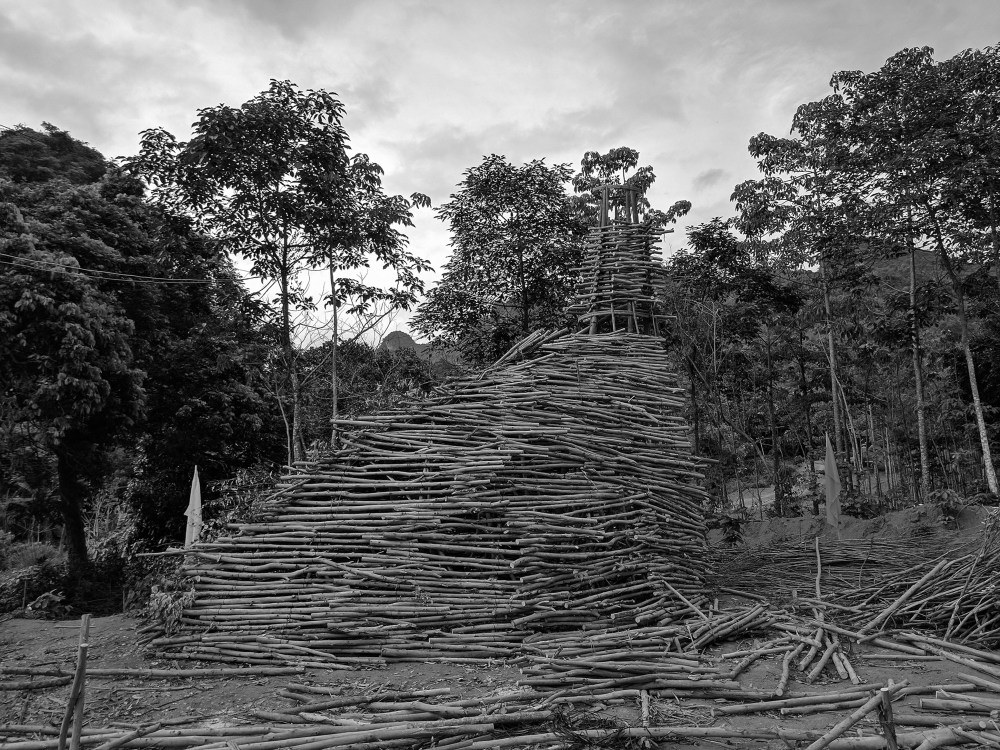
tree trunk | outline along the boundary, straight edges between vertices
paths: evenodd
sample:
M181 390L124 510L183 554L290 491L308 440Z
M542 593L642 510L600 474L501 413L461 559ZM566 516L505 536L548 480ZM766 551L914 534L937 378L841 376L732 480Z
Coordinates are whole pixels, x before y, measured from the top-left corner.
M517 257L521 304L521 323L522 333L526 336L529 332L529 307L526 289L526 277L524 263L524 246L520 239L517 240Z
M808 463L808 469L810 477L810 491L815 490L817 481L814 458L812 453L813 447L813 437L811 427L811 409L808 394L808 384L806 376L805 356L804 333L802 326L798 324L799 345L798 356L799 382L802 399L802 409L806 439L806 446L805 457ZM819 515L819 496L813 493L813 515Z
M296 462L305 460L306 456L301 410L301 388L294 358L291 363L290 373L292 395L293 449L294 458Z
M985 475L990 492L1000 496L1000 487L992 460L992 454L985 422L975 369L975 364L969 343L967 310L965 300L964 288L950 258L933 208L928 205L928 210L934 225L935 237L942 265L952 284L954 296L958 310L961 344L966 361L973 404L980 440Z
M820 265L824 308L826 321L829 355L829 360L831 380L831 398L835 438L835 446L838 453L844 453L844 444L841 426L839 396L839 381L837 376L836 357L829 296L828 282L824 265L821 261Z
M772 470L775 498L775 508L779 516L785 516L785 492L780 477L781 459L779 451L774 401L772 359L770 330L768 330L766 341L767 391L767 411L772 442Z
M57 460L57 471L59 495L59 505L63 521L64 537L70 570L77 572L84 570L88 562L85 527L83 515L83 509L86 497L86 491L80 475L80 468L88 459L91 452L90 443L68 437L54 449Z
M339 416L338 408L339 404L338 383L338 342L339 338L338 327L338 301L336 293L336 281L334 275L334 264L331 258L330 272L332 311L331 371L331 449L336 449L338 442L338 433L337 420Z
M291 444L287 447L291 463L304 460L304 452L302 443L300 391L295 365L295 356L291 338L290 301L290 250L288 246L287 234L283 239L279 269L279 285L281 301L281 329L280 334L285 378L289 387L292 402L290 411L291 421Z
M692 409L693 437L693 453L700 456L700 413L697 396L695 368L693 362L693 351L694 347L692 345L692 352L689 356L685 358L689 375L690 385L690 394Z
M996 278L998 289L1000 289L1000 238L997 231L997 219L995 211L995 197L996 193L993 189L993 185L992 181L988 181L988 198L987 202L988 210L990 235L993 252L993 258L994 274Z
M915 249L911 243L910 254L910 305L909 310L911 329L911 343L916 396L917 421L921 476L920 485L920 494L925 499L930 491L930 471L925 416L925 406L922 373L922 362L920 348L919 323L917 314L916 275Z

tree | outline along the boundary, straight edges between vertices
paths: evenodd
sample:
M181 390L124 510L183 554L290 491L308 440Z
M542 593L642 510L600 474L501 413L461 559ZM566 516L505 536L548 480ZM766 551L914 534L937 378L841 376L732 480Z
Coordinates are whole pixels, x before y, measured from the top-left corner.
M275 312L281 356L284 412L288 415L287 445L289 463L305 457L300 418L301 407L293 310L310 308L315 304L299 281L299 274L305 267L357 268L373 258L397 274L397 287L385 294L401 300L413 300L422 287L417 274L427 268L426 263L405 250L405 242L392 226L408 223L412 202L398 196L390 198L381 193L380 168L362 155L348 157L348 136L341 123L345 107L333 94L322 90L301 90L289 81L272 80L269 88L237 109L223 105L200 110L190 142L179 142L163 128L143 131L140 154L125 161L128 169L148 180L155 200L179 215L190 216L198 229L207 233L228 251L250 259L252 272L277 285ZM373 298L381 293L376 286L367 290Z
M780 486L782 449L776 396L778 375L776 347L787 318L801 307L802 299L792 288L779 282L772 270L753 256L753 244L737 238L731 229L732 221L717 219L688 229L688 247L668 260L668 289L663 302L675 317L673 346L688 378L695 452L718 459L725 454L735 459L739 452L735 446L737 436L760 450L751 425L759 411L764 411L772 456L772 473L776 486ZM750 396L750 376L759 374L765 385L760 399ZM735 447L729 452L723 448L727 431Z
M88 479L94 477L96 447L112 442L139 419L143 403L142 374L135 366L129 342L134 326L115 297L102 289L93 277L81 272L79 258L101 256L105 264L119 256L115 248L81 231L80 225L90 218L108 211L94 186L75 187L61 180L22 187L0 181L0 382L9 410L5 416L10 427L55 454L60 507L69 559L75 571L84 569L87 559L83 512L88 492Z
M870 74L853 71L838 73L833 81L838 93L850 108L849 133L854 151L867 159L866 169L875 179L876 188L904 217L912 253L925 248L935 253L950 282L958 316L960 345L965 359L970 392L988 486L993 494L1000 494L978 382L970 335L967 280L963 275L963 265L980 262L991 255L985 249L992 243L993 255L997 256L996 227L990 165L996 165L996 153L1000 151L1000 129L988 115L1000 110L1000 69L995 54L983 56L964 55L943 63L935 62L931 48L905 49L890 58L880 70ZM914 367L921 385L919 341L914 327ZM922 393L918 397L918 415L922 415ZM983 197L969 199L970 191Z
M275 409L257 375L265 359L259 308L217 246L191 230L190 222L172 217L145 202L142 182L119 171L82 144L55 150L93 156L94 169L82 172L78 159L52 162L47 134L23 130L0 136L0 154L10 154L19 171L38 179L0 182L0 423L0 453L6 457L0 492L24 484L39 498L51 487L58 500L65 542L76 571L82 571L87 552L84 530L93 497L119 478L124 489L114 495L137 510L137 526L147 539L178 539L192 464L198 463L207 482L229 476L238 468L274 461ZM98 175L96 182L81 185L60 176L64 168L74 179L82 173ZM5 148L7 136L34 144L31 150ZM32 509L36 525L52 520L38 503ZM9 164L0 157L0 173L10 174ZM34 167L29 156L38 157L41 167Z
M49 123L42 123L44 134L24 126L0 130L0 177L16 183L38 183L57 178L66 180L74 184L88 184L96 182L105 174L108 164L100 153Z
M827 322L827 336L835 442L838 452L845 449L841 413L842 393L838 374L834 327L830 312L830 287L836 273L843 281L855 277L859 268L858 255L865 236L852 221L850 208L858 199L854 184L844 179L844 166L851 156L836 127L842 117L841 103L833 97L804 105L797 110L792 127L794 138L779 138L763 133L751 139L749 148L765 178L737 184L732 197L738 211L737 228L757 243L759 253L770 254L775 263L789 270L805 264L819 265Z
M573 271L581 261L580 228L571 211L565 188L572 172L567 164L549 166L540 159L516 167L500 155L485 156L481 164L467 170L452 199L437 210L438 217L450 224L452 253L438 284L429 291L414 320L414 328L435 341L457 347L469 361L482 364L493 360L534 327L557 325L571 288Z
M586 152L581 161L581 170L573 178L572 182L577 198L574 203L586 226L597 225L602 198L599 189L605 185L618 185L636 190L638 194L638 208L645 213L645 223L660 228L676 222L677 218L686 215L691 209L691 202L684 200L675 202L665 213L652 208L645 195L657 177L650 165L638 167L639 152L629 147L623 146L611 149L605 155L595 151ZM609 196L609 208L621 216L625 211L625 197L622 191L612 191Z

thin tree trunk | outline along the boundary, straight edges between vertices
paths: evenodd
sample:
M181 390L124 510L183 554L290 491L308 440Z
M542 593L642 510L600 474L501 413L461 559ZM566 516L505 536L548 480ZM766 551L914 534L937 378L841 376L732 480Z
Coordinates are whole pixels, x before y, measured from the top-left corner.
M799 338L799 350L798 359L800 386L802 397L802 410L807 443L805 454L808 465L808 469L810 476L810 491L815 491L817 479L813 454L813 437L811 427L811 408L808 396L808 384L806 376L804 336L804 332L801 326L797 326ZM813 492L813 515L819 515L820 500L817 494Z
M917 288L915 255L916 251L911 242L910 253L910 303L909 310L911 329L911 342L916 398L917 421L921 476L920 485L920 493L922 497L926 498L930 490L930 470L927 440L924 394L923 390L922 363L920 348L920 341L919 322L917 314Z
M838 453L844 453L844 443L841 425L839 397L839 381L837 376L836 355L832 322L828 283L825 266L821 261L820 265L824 308L826 321L831 381L831 395L836 449Z
M517 256L521 303L522 310L521 323L522 333L526 336L529 332L529 307L526 289L526 277L524 263L524 246L520 239L518 239L517 248Z
M774 401L772 359L770 331L768 329L766 341L767 391L768 398L767 405L768 417L772 442L772 469L776 511L779 516L785 516L785 492L780 479L781 459L779 450Z
M275 386L276 398L280 414L285 428L286 438L286 455L287 465L291 466L293 462L294 458L292 451L293 436L292 431L292 427L288 417L281 391L281 387L277 377L275 379Z
M942 265L951 282L958 311L961 344L966 362L975 416L979 433L985 476L990 492L1000 496L1000 487L992 460L992 455L982 407L974 361L969 341L967 312L963 285L951 261L933 208L928 204L928 209L934 224L935 236Z
M306 455L302 415L301 390L300 383L297 371L296 364L293 360L290 372L293 403L292 417L293 421L293 436L294 456L296 461L305 461Z
M690 394L692 409L693 437L693 453L700 456L700 412L697 398L696 377L695 368L693 362L693 352L694 346L686 360L690 382Z
M337 421L339 416L338 371L338 343L339 339L338 328L338 311L339 305L336 290L336 281L334 275L334 264L331 258L330 273L332 308L331 372L331 396L332 400L331 413L331 448L336 450L338 442L338 432Z
M64 537L70 570L79 572L84 570L88 562L85 527L83 512L86 494L80 475L80 468L87 460L91 449L88 443L70 437L61 442L54 450L57 461L57 471L59 495L59 505L63 521Z
M281 300L281 342L285 374L291 393L291 445L288 451L294 463L304 460L304 446L302 438L300 391L291 334L290 305L290 250L287 229L282 236L280 272L279 284Z
M1000 238L997 231L997 218L995 212L995 192L992 188L992 181L987 181L988 189L988 199L987 204L990 223L989 227L992 247L993 251L993 258L994 274L996 278L998 289L1000 289Z

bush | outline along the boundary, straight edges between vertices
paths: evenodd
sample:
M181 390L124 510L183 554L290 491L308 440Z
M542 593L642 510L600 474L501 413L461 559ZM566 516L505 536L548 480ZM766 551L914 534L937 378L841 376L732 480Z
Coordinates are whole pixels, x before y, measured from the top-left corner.
M39 542L25 542L21 543L10 543L4 552L1 567L10 570L16 570L27 568L46 563L52 563L59 565L65 561L65 553L50 544Z
M0 574L0 614L18 611L26 611L28 606L46 594L50 594L48 602L55 600L61 605L64 598L64 593L68 588L68 572L64 561L49 560L41 563ZM40 613L46 616L60 616L66 613L61 610L57 612L45 606Z
M960 513L966 505L964 498L956 491L949 489L937 489L928 493L928 503L932 504L940 509L942 520L946 529L957 529L957 520Z

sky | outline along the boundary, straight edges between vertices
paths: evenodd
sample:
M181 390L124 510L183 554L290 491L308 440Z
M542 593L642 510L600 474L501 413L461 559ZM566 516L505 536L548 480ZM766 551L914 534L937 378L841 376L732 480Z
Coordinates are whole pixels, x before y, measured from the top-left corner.
M830 75L841 69L873 71L904 47L931 46L942 60L964 49L1000 44L1000 0L557 0L23 0L0 0L0 126L53 124L111 157L135 154L142 129L161 126L186 141L198 109L223 104L238 106L267 88L270 79L289 79L300 87L333 91L346 107L345 125L355 151L366 153L385 168L384 186L391 193L425 192L436 206L446 202L465 172L493 152L518 163L537 158L578 167L583 153L626 145L640 151L640 164L653 166L657 179L648 196L654 207L665 208L681 198L693 202L692 211L663 242L667 253L685 245L685 227L732 214L729 199L734 185L758 175L746 144L757 132L786 135L797 106L828 94ZM409 234L412 250L439 270L448 259L448 228L427 209L418 212ZM406 329L405 314L394 325Z

